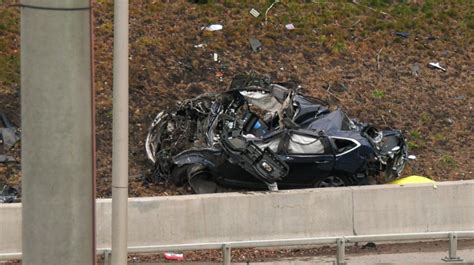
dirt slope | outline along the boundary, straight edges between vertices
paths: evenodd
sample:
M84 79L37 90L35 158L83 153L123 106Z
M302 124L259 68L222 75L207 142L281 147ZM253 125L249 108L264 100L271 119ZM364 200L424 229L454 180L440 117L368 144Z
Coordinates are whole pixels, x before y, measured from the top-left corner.
M319 1L309 4L288 3L275 5L268 13L268 23L264 24L264 15L256 18L248 13L252 7L263 13L269 5L265 0L253 5L231 1L224 4L200 5L182 1L164 4L157 1L136 0L131 2L130 9L130 191L131 196L187 193L187 190L157 185L144 185L140 178L148 174L151 166L145 159L144 142L148 126L156 113L178 100L210 91L224 91L234 74L249 70L269 74L277 81L294 80L303 85L305 93L322 98L334 105L342 106L351 116L378 126L403 129L409 142L410 151L419 159L404 171L405 175L415 174L428 176L436 180L473 179L473 175L474 79L474 5L472 1L376 1L364 1L359 5L346 1ZM95 5L96 23L96 60L98 173L97 182L98 196L110 196L111 175L112 65L112 1L100 0ZM0 14L0 111L6 112L16 124L20 124L19 81L19 12L11 8L1 8ZM0 165L0 184L5 182L18 187L20 183L19 164ZM255 37L263 43L262 51L253 52L248 42L248 37ZM208 32L200 29L210 23L221 23L224 27L222 31ZM435 70L427 67L428 62L439 62L447 71ZM397 36L394 32L409 32L408 38ZM284 28L287 23L294 23L294 31ZM217 53L219 60L214 63L212 53ZM12 153L19 157L19 146Z

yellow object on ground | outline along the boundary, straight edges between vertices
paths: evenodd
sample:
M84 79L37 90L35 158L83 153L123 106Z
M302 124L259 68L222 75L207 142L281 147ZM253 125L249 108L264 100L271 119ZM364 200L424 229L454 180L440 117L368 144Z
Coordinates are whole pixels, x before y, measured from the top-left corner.
M402 178L397 179L393 181L389 182L389 184L408 184L425 183L434 183L436 182L426 177L421 176L417 176L413 175L414 176L410 176Z

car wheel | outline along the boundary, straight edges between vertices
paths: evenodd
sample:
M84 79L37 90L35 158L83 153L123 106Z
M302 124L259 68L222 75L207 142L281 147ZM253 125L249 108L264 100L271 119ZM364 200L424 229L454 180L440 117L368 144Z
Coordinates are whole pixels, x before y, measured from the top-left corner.
M317 187L321 188L330 187L341 187L350 185L350 182L347 177L339 176L328 176L316 182L314 186Z
M189 179L188 182L193 191L197 194L201 194L216 193L217 191L217 185L212 176L209 172L205 171L200 171L188 176Z

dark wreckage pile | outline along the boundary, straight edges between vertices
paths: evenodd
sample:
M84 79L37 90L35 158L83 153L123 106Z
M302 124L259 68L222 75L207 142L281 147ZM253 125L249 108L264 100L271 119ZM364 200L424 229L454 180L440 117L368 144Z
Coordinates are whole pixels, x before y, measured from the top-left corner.
M386 182L398 177L409 157L403 134L397 130L386 130L380 131L373 126L348 118L341 109L332 111L320 100L305 96L299 92L300 87L292 83L274 83L268 77L251 74L237 75L233 80L228 91L222 93L206 94L182 102L178 102L175 107L158 113L151 126L146 140L146 150L148 158L154 163L154 179L170 181L179 186L189 184L195 193L212 193L217 191L219 187L237 187L251 189L267 189L274 191L280 188L330 187L368 184L382 172Z

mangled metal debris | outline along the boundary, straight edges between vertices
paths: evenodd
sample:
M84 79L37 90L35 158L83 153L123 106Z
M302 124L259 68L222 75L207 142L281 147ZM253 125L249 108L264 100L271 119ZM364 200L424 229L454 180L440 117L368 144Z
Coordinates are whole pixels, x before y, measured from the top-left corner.
M12 124L6 116L6 115L0 112L0 152L5 152L11 149L20 139L20 134L19 129ZM15 158L11 156L0 153L0 163L15 162Z
M343 111L339 109L332 111L320 100L305 96L299 92L299 87L292 83L274 83L268 77L253 75L239 75L234 78L227 93L205 94L198 97L177 103L175 107L159 113L150 127L146 142L147 157L155 164L154 174L156 178L168 180L178 185L189 184L196 193L216 192L219 186L243 187L253 189L265 188L271 190L282 188L327 187L368 184L370 179L383 172L387 181L398 177L408 159L407 147L401 132L392 130L380 131L371 125L360 123L347 117Z
M431 68L434 69L438 69L443 71L444 72L448 71L445 69L447 68L442 67L439 62L431 62L427 65Z
M223 29L223 25L219 24L212 24L205 27L202 27L201 30L209 31L213 32L214 31L219 31Z
M257 51L261 50L262 45L260 41L258 39L251 37L250 39L249 37L249 42L251 47L254 53L255 52L259 52Z
M395 32L395 35L403 38L408 38L409 36L409 32Z
M16 161L14 157L12 156L0 154L0 163L2 163L15 162Z
M15 143L19 141L20 137L18 128L14 126L6 116L6 115L0 112L0 144L3 144L3 148L4 150L8 150L12 148L15 144Z
M12 187L7 185L3 185L2 189L0 191L0 203L12 203L17 201L19 193L18 192L15 188Z

